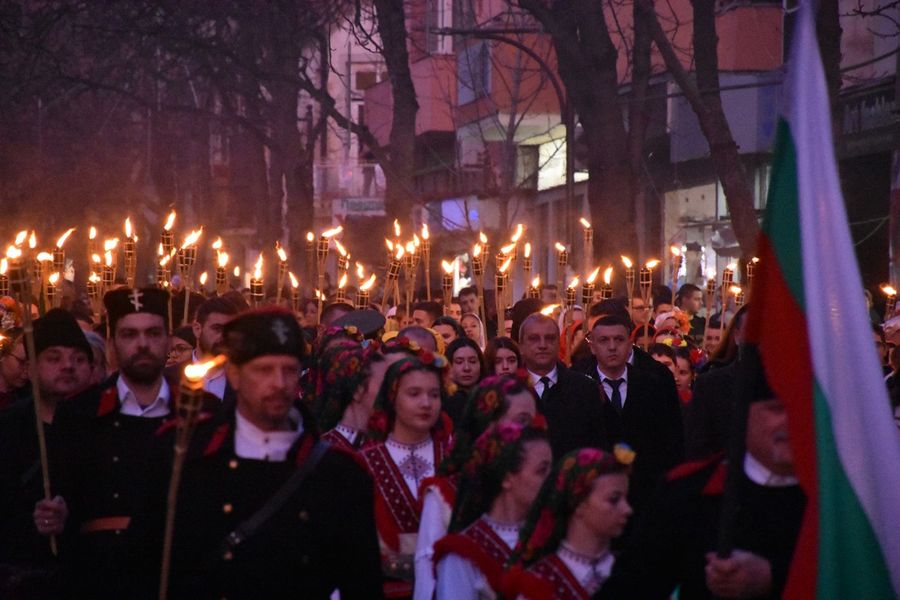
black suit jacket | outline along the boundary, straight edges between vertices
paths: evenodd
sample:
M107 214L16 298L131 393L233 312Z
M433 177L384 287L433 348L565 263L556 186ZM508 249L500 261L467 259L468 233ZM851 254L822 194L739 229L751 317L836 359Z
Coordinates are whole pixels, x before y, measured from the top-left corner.
M629 445L636 453L629 498L636 510L640 509L652 494L665 472L681 462L684 456L684 443L680 404L673 378L667 370L664 377L629 364L625 400L621 415L613 409L612 430L615 441L622 441ZM599 384L600 376L595 366L591 375Z
M686 455L689 460L701 459L712 455L725 449L728 436L732 425L735 401L735 387L737 360L725 366L713 369L697 377L691 401L687 406L685 413L685 424Z
M604 398L595 381L558 363L557 368L557 381L538 403L538 410L547 420L549 437L555 460L573 450L585 447L611 449L612 441L609 432L609 421L615 414L609 402Z

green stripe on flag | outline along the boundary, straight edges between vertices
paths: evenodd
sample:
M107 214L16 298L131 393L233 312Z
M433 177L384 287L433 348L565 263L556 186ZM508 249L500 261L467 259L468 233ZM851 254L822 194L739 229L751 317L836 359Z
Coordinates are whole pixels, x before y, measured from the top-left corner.
M848 479L836 450L832 419L827 399L819 383L814 381L814 405L816 426L819 505L819 561L817 591L817 600L844 600L848 598L885 599L894 598L894 591L881 547L868 518Z
M798 202L799 194L797 171L796 148L787 122L783 119L779 119L773 156L777 157L772 169L764 223L764 230L770 239L785 281L799 306L804 306L803 274Z

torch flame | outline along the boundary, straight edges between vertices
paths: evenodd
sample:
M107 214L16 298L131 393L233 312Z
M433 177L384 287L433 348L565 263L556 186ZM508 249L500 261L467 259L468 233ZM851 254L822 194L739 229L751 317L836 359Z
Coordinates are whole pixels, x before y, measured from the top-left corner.
M327 239L339 234L343 231L343 226L338 226L338 227L327 230L322 233L320 236Z
M393 224L393 226L395 234L395 238L400 238L401 234L401 228L399 223L397 219L394 219Z
M40 262L52 261L52 256L50 253L46 252L41 252L37 255L36 259Z
M760 261L759 257L753 257L751 260L751 262L755 264L760 262Z
M488 241L487 236L483 233L485 232L479 232L479 238L480 242L484 245L487 245Z
M102 264L102 258L99 254L95 253L93 254L92 255L92 262L98 264Z
M406 245L405 249L407 254L414 254L416 250L416 246L415 246L414 242L410 241Z
M98 233L96 227L92 226L91 226L89 230L89 238L90 240L94 240L96 238Z
M582 226L586 229L590 229L591 227L591 223L584 218L583 217L579 219Z
M163 228L166 232L171 231L175 221L176 215L176 211L173 209L169 215L165 223Z
M373 273L366 282L361 285L360 288L361 291L369 291L373 287L376 280L376 275Z
M118 245L119 240L117 237L112 239L108 239L104 241L104 251L109 252L116 249Z
M4 275L7 274L8 268L8 262L7 258L3 257L5 258L0 259L0 275Z
M341 277L339 281L338 286L339 289L343 289L345 288L348 281L348 277L347 273L344 273Z
M314 233L312 231L308 231L310 232L307 232L306 237L307 242L311 242L310 243L314 241L315 237Z
M215 250L221 250L223 247L223 243L221 237L217 237L217 239L213 242L211 247Z
M525 246L524 247L524 257L526 258L530 258L531 254L532 247L530 242L526 242Z
M192 230L191 232L185 240L181 248L185 249L196 244L203 231L202 225L199 230Z
M501 247L501 253L504 255L508 255L515 249L516 245L516 243L512 243L505 246Z
M653 260L649 260L645 265L645 268L651 270L653 269L659 265L660 261L656 259L651 259Z
M560 304L551 304L546 306L540 311L542 315L547 316L551 316L554 311L560 307Z
M531 288L535 289L539 288L541 284L540 275L536 275L533 279L531 283Z
M389 252L393 253L394 249L394 245L392 241L386 238L385 239L385 243L387 248Z
M164 267L170 262L171 258L171 256L167 254L160 259L159 264L160 266ZM99 262L99 258L95 253L94 258L94 262Z
M75 230L75 228L70 228L57 240L56 245L57 249L62 249L63 245L64 245L68 238Z
M278 258L280 262L287 262L287 255L284 249L276 242L276 252L278 256Z
M130 217L127 217L125 221L124 228L126 238L132 238L132 225L130 219Z
M418 235L414 234L413 239L413 243L416 249L418 249L421 244L420 237L419 239Z
M568 286L569 289L573 289L577 288L580 282L579 277L575 276L571 281Z
M158 253L157 251L158 256L162 257L164 255L164 251L162 243L161 242L158 246Z
M299 281L297 277L291 272L289 271L288 273L291 283L292 288L296 289L299 288Z
M614 267L610 266L604 271L603 279L606 286L610 285L613 272L613 268Z
M395 259L398 260L402 259L405 253L404 247L400 244L396 244L396 250Z
M735 285L730 287L729 291L736 296L740 294L742 292L742 288L739 286Z
M634 266L633 265L632 261L627 256L621 255L621 259L626 269L630 269Z
M473 257L477 258L481 255L482 249L482 248L481 244L477 243L476 243L473 248Z
M506 273L510 266L512 261L512 257L505 259L505 261L499 269L500 273Z
M512 243L517 243L523 234L524 232L524 226L520 223L516 225L516 230L511 239Z
M16 235L14 245L16 246L20 246L24 243L28 236L28 230L23 230Z
M233 270L233 274L235 278L240 277L241 273L241 269L240 266L236 265Z
M111 267L113 263L112 256L112 252L107 250L104 254L104 262L107 267Z
M556 241L555 246L555 247L558 252L564 252L567 250L565 246L561 243Z
M48 279L50 284L56 285L58 283L60 276L59 272L54 272L54 273L50 275Z
M347 256L347 252L345 248L338 240L334 240L335 245L338 251L342 257L346 257Z
M91 272L90 276L89 276L88 280L93 283L98 283L102 280L96 272Z
M732 271L732 272L736 270L737 266L737 262L733 262L731 263L725 267L725 270Z
M17 248L14 246L9 246L6 253L7 258L11 260L17 259L21 257L22 253L21 249Z
M217 252L217 262L219 267L224 269L227 265L229 261L229 254L226 252Z
M221 366L226 360L225 356L219 355L211 360L203 363L193 364L188 364L184 369L184 374L185 378L194 383L201 381L209 371Z
M254 266L253 278L258 280L262 279L263 255L261 252Z
M594 284L595 281L598 275L599 275L600 267L596 267L594 271L592 271L590 275L587 278L587 283L590 284Z
M36 248L37 243L36 234L34 230L32 230L30 235L28 239L28 244L30 249L32 249Z
M364 268L362 264L358 262L356 262L356 268L357 276L359 280L365 279L365 275Z
M445 273L449 275L453 273L455 269L453 263L449 263L445 260L442 260L441 263L442 269L443 269Z
M199 278L199 282L201 286L205 286L206 283L208 279L208 275L206 271L202 272Z
M427 240L430 238L430 234L429 229L427 223L423 223L421 233L422 235L422 239Z
M880 287L883 293L890 297L893 297L897 295L897 290L893 287L887 284Z
M671 254L675 257L677 257L681 256L681 248L677 246L673 245L671 247L670 245L670 250Z

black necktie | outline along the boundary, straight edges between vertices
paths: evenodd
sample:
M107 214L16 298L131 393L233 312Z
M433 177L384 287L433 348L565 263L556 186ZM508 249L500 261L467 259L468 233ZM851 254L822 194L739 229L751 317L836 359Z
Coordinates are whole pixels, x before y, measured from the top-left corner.
M540 378L539 382L543 384L543 389L540 398L543 402L548 396L548 393L551 387L551 380L546 376Z
M618 413L621 413L623 407L621 394L619 389L621 385L625 380L621 378L617 379L611 379L607 378L603 381L610 385L613 391L610 399L614 407Z

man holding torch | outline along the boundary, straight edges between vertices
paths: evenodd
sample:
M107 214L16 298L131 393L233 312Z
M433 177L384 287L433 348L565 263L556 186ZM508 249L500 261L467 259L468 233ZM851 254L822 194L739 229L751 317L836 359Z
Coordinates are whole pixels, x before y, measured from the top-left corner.
M305 417L298 404L301 362L306 354L302 333L292 313L273 308L251 311L237 316L225 326L226 374L237 401L209 419L199 421L187 453L178 499L172 552L170 597L206 597L271 598L282 597L329 598L336 589L342 599L381 597L380 559L374 523L373 484L368 475L352 456L317 440L312 418Z

